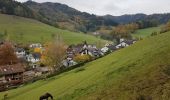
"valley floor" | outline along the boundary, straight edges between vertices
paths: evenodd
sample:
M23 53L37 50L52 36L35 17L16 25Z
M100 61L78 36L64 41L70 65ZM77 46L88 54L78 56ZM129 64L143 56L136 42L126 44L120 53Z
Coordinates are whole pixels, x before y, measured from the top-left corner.
M62 74L58 76L53 77L46 80L41 80L32 84L29 84L13 90L8 91L9 96L9 100L38 100L39 96L47 92L51 93L54 96L55 100L102 100L100 99L109 100L170 100L170 80L169 82L170 74L170 32L168 32L144 39L129 47L115 52L105 57L89 63L84 66ZM2 92L0 95L1 100L6 92Z

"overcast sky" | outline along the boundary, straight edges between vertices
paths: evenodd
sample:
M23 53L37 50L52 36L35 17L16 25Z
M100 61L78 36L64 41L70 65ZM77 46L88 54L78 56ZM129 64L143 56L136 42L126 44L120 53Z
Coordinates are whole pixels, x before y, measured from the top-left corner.
M61 3L66 4L69 6L81 11L95 14L100 15L104 15L108 14L115 15L131 14L140 13L150 14L157 13L165 13L170 12L170 0L34 0L32 1L41 2L57 2ZM22 2L28 1L26 0L16 0Z

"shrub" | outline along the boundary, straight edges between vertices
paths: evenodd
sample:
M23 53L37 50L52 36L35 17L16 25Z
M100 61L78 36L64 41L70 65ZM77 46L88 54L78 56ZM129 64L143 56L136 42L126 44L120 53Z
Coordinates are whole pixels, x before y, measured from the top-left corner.
M89 55L81 55L79 54L75 56L74 61L79 62L77 63L86 62L92 60L92 57Z

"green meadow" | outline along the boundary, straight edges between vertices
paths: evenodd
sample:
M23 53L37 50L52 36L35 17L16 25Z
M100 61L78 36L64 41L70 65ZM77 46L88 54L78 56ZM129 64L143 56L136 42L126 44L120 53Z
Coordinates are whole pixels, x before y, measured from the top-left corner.
M19 43L24 43L41 42L46 42L52 40L56 34L59 34L67 44L71 44L80 43L85 40L90 43L95 43L99 41L105 42L107 41L105 41L93 36L84 34L82 33L71 32L69 31L56 28L42 23L38 21L26 18L9 15L0 14L0 34L8 33L7 34L6 39L12 40Z
M51 93L54 96L55 100L152 100L170 100L170 80L169 82L170 74L170 32L166 33L160 34L156 36L144 38L143 40L139 41L133 45L123 49L117 51L112 53L107 56L86 64L83 66L62 74L53 77L46 80L41 80L34 83L19 87L19 88L8 91L9 96L9 100L38 100L39 96L47 92ZM0 92L0 100L4 96L5 92Z
M144 38L149 36L154 32L160 32L161 28L161 26L157 26L159 27L153 27L144 29L140 29L135 32L133 35L132 33L133 37L141 38L139 37Z

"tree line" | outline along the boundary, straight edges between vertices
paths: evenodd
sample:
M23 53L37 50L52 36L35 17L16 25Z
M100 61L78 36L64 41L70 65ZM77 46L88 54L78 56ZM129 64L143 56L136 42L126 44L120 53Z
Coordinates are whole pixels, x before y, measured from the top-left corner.
M26 6L18 2L11 0L0 0L0 12L5 14L14 15L25 17L34 18L35 17L34 12L33 12Z
M121 38L132 39L131 33L132 35L138 28L139 30L139 25L136 23L129 23L131 24L119 25L117 26L112 28L110 32L107 34L104 33L99 36L104 39L113 41L113 40L117 42L118 43L120 39Z
M47 20L49 19L41 15L41 13L36 12L32 10L24 4L13 0L0 0L0 13L5 14L14 15L23 17L35 19L44 23L57 27L57 26L56 22L49 22L51 21Z

